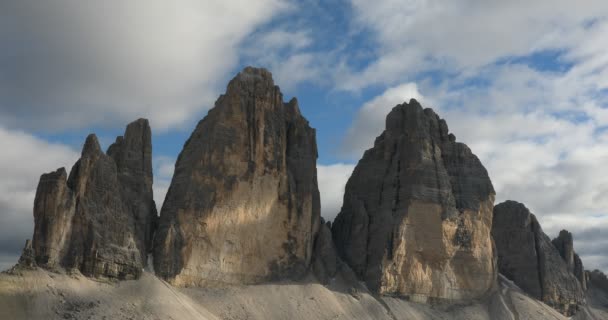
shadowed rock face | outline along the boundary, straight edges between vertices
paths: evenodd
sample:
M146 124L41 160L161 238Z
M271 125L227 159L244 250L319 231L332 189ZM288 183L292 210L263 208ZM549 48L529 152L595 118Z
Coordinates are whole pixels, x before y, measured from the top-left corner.
M604 292L608 293L608 277L602 272L598 270L594 270L592 271L586 271L586 276L590 285L594 287L604 291Z
M41 176L37 190L34 207L35 228L33 240L33 247L38 265L49 268L63 267L69 269L75 268L89 276L125 279L138 278L145 263L147 254L151 249L151 240L157 217L152 192L151 135L148 120L140 119L128 125L124 137L118 137L106 154L101 151L96 135L89 135L86 140L81 157L73 167L68 178L65 168Z
M310 264L314 237L318 229L320 206L316 174L317 151L314 131L301 114L296 99L284 104L282 95L268 71L249 67L240 72L229 84L226 92L198 125L186 143L177 161L174 176L161 212L160 224L155 243L154 265L156 273L176 285L199 286L226 283L255 283L285 277L296 278L304 274Z
M326 224L321 217L321 224L316 239L315 238L314 251L312 261L312 270L319 281L323 284L327 284L337 274L342 263L339 258L331 235L330 223Z
M581 283L569 269L567 264L549 238L543 231L536 218L523 204L513 201L507 201L497 205L494 209L494 219L492 233L497 247L499 271L514 282L527 293L551 306L565 315L570 316L577 312L585 302L585 295Z
M370 289L382 294L405 296L415 300L440 299L460 300L482 296L496 280L495 260L491 235L492 211L495 193L487 172L478 159L465 144L455 142L455 135L449 134L447 124L430 109L423 109L415 99L394 108L387 117L385 130L376 140L373 148L366 151L346 185L343 206L332 227L333 238L341 256Z
M561 230L557 238L553 239L552 242L557 249L561 256L565 261L569 271L574 274L581 284L584 291L587 287L586 278L584 267L582 261L578 255L574 250L573 241L573 237L571 233L566 230Z

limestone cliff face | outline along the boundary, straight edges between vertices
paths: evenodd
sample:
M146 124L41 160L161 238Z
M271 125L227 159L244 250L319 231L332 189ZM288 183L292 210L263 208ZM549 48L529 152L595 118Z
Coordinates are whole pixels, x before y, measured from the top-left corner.
M156 274L176 285L187 286L199 286L228 283L257 283L273 279L303 276L310 264L314 238L318 228L320 207L316 173L317 150L314 131L301 114L296 100L285 103L278 87L274 85L271 74L264 69L246 68L229 83L226 93L219 98L214 107L198 125L186 143L177 161L173 179L161 211L160 224L155 243L154 265Z
M69 269L75 268L89 276L125 279L138 278L145 263L147 254L151 249L152 232L156 221L156 212L152 192L151 132L147 120L141 119L127 126L124 137L120 137L108 150L107 154L101 151L96 135L89 135L86 140L81 157L73 167L69 176L63 168L51 173L42 175L37 190L34 207L35 228L33 240L33 248L37 265L49 268L63 267Z
M497 275L493 243L490 235L495 192L485 168L466 145L455 142L455 137L448 133L447 124L430 109L423 109L415 99L394 108L387 117L385 130L376 140L373 148L366 151L346 185L343 206L332 227L333 238L342 257L371 290L388 295L406 296L414 300L441 299L459 300L480 297L494 284Z
M553 239L552 242L557 249L564 261L565 261L569 271L574 274L581 284L583 290L586 290L587 284L585 272L584 267L582 261L576 252L574 251L573 238L572 234L566 230L561 230L557 238Z
M557 249L552 243L549 237L545 235L535 216L522 204L514 201L507 201L498 205L494 209L494 219L492 233L497 247L499 271L514 282L523 290L535 298L541 300L567 316L573 315L585 302L585 295L581 283L570 270Z

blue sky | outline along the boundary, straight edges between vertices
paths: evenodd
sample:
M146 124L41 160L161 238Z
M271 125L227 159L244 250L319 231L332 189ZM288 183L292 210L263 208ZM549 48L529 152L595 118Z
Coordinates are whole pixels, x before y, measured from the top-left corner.
M0 159L0 269L14 262L25 239L32 235L32 203L39 174L75 163L86 134L96 132L105 147L123 132L125 124L142 116L152 121L156 201L161 203L171 178L174 161L187 137L234 75L247 64L269 68L287 100L297 96L302 112L317 130L319 179L324 217L331 219L340 208L343 186L357 160L383 129L385 115L394 105L415 97L444 117L458 140L467 143L487 167L500 200L512 199L525 203L539 218L546 232L553 238L564 227L575 233L575 245L588 268L608 269L608 196L608 179L608 65L608 3L601 1L536 0L533 4L524 1L346 0L274 0L240 1L183 0L83 1L55 0L43 1L0 2L0 139L3 149Z

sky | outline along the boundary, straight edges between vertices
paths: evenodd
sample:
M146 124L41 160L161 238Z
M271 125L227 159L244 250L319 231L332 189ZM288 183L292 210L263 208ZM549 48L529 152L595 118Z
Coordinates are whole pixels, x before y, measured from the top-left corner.
M608 269L608 145L608 0L539 0L535 1L425 0L170 0L46 0L0 0L0 237L0 270L14 265L26 240L33 234L33 199L40 174L62 167L72 168L87 134L95 131L106 148L129 122L141 117L150 119L153 132L154 196L160 206L170 182L175 159L197 122L204 117L231 78L247 65L269 68L287 100L297 96L303 114L317 130L319 184L322 200L322 215L330 221L340 210L344 186L360 156L383 130L385 115L395 106L414 97L445 119L458 140L467 144L486 166L497 193L497 203L509 199L523 202L539 219L545 232L552 238L564 227L574 234L575 246L587 269Z

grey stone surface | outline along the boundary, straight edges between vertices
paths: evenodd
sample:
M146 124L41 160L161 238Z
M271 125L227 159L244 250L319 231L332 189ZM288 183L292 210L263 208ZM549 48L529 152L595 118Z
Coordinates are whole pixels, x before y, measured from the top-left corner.
M295 98L285 104L279 87L275 86L271 75L267 70L247 67L229 82L225 95L221 95L206 117L200 121L178 157L172 182L161 211L160 224L155 243L154 265L156 274L176 285L185 286L202 286L227 283L257 283L280 278L296 278L304 275L310 266L313 244L320 220L320 205L316 174L317 149L314 130L301 114Z
M18 262L18 266L28 268L35 268L36 266L35 257L35 253L33 249L32 243L30 239L27 239L24 247L22 253Z
M327 284L338 272L340 264L343 263L339 258L332 238L331 231L329 223L325 224L322 218L321 223L315 242L313 254L312 267L313 272L319 281L323 284Z
M454 135L449 134L446 122L430 109L425 109L413 98L409 103L404 103L393 108L386 118L386 129L376 140L373 147L365 152L347 183L342 209L332 225L333 237L341 257L372 290L383 294L405 296L418 300L437 299L459 300L482 296L494 283L496 278L494 251L490 235L494 197L494 190L485 168L466 145L456 142Z
M559 252L561 256L566 263L569 271L574 274L581 284L583 290L586 290L587 285L584 267L582 261L574 249L573 239L573 235L566 230L561 230L558 236L552 240L552 242Z
M590 285L593 285L593 287L597 288L604 291L604 292L608 293L608 278L604 273L599 270L594 270L592 271L586 271L586 274Z
M570 270L567 264L549 238L543 231L535 216L522 204L513 201L507 201L495 206L492 234L495 241L498 254L498 266L501 273L514 282L527 293L551 306L565 315L570 316L576 313L585 303L585 295L581 283Z
M156 222L156 211L152 193L151 131L147 120L141 119L128 125L124 137L119 137L114 144L109 147L107 154L102 151L96 136L92 134L87 137L80 158L73 167L68 178L64 167L52 173L42 175L36 193L34 208L35 227L33 241L33 247L38 265L51 269L59 268L76 269L88 276L124 279L138 278L146 260L147 253L151 250L152 233Z

